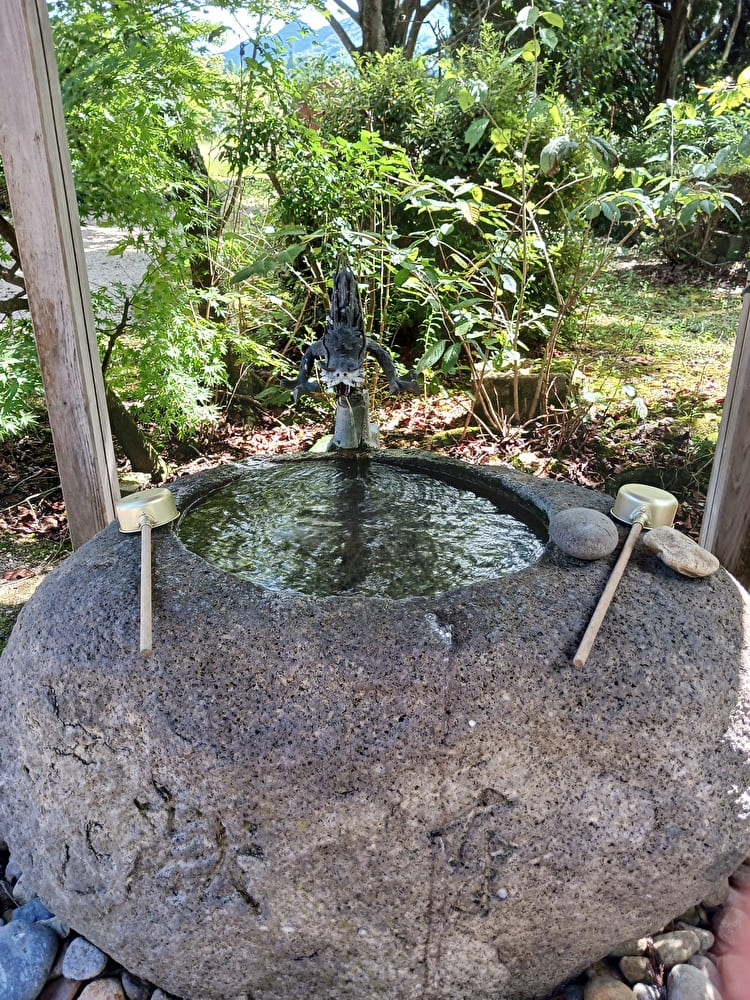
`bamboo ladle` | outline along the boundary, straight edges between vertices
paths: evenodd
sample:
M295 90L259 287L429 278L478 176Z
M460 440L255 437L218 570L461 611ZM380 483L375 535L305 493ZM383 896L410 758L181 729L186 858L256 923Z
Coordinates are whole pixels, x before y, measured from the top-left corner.
M149 656L153 653L152 622L151 553L151 530L173 521L179 516L172 493L167 488L157 488L149 490L138 491L116 502L116 510L121 533L141 533L140 617L140 652L145 656Z
M616 519L632 526L619 557L610 575L573 659L573 666L581 667L585 664L641 531L645 528L672 526L678 505L676 498L666 491L643 484L629 484L620 488L611 512Z

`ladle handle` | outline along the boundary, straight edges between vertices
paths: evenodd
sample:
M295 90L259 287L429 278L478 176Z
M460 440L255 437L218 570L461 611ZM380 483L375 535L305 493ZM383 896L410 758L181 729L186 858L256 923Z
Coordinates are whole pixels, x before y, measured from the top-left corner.
M153 653L152 642L152 597L151 574L151 522L146 514L140 517L141 539L141 575L140 598L140 652L145 656L149 656Z
M592 647L611 603L618 585L643 527L642 521L635 521L632 525L619 557L611 573L590 620L590 621L573 659L573 665L580 668L586 663Z

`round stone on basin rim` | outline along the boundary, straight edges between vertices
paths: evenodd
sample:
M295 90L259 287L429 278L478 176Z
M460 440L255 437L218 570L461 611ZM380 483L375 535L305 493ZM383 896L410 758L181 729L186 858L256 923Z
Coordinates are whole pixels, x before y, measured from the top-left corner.
M602 558L613 552L619 541L618 531L611 518L600 511L582 507L573 507L558 512L550 519L549 530L550 537L563 552L576 558L590 560Z

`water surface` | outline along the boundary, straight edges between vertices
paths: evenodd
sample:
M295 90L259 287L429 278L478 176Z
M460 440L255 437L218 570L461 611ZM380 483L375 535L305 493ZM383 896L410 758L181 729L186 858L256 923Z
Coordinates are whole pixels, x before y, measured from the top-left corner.
M218 490L185 512L178 523L178 534L187 547L217 567L270 589L323 596L351 593L386 597L431 596L465 585L514 573L539 559L545 544L528 526L487 499L433 477L372 461L342 460L314 462L257 463L249 473Z

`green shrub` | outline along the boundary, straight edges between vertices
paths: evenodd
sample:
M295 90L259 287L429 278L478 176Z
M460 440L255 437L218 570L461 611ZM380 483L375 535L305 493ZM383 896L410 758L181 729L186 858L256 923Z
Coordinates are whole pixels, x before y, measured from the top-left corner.
M658 218L658 248L671 260L712 263L739 258L745 252L750 234L750 73L749 66L736 80L725 78L711 86L699 88L692 100L667 101L657 106L646 118L644 130L631 145L628 158L632 173L652 196Z
M34 340L29 321L10 318L0 320L0 440L18 435L35 423L44 406L44 395Z

